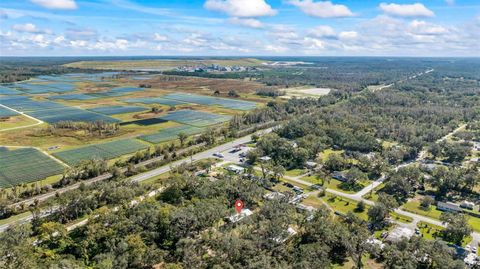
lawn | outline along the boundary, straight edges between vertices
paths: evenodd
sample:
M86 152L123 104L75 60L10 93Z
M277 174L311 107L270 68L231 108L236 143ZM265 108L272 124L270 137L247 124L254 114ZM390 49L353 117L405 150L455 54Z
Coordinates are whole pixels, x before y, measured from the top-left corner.
M14 215L8 218L4 219L0 219L0 225L8 224L13 223L19 220L24 217L30 216L31 214L31 212L29 211L27 211L16 215Z
M420 207L420 202L416 201L410 201L405 204L402 207L404 210L420 215L432 218L438 220L440 220L440 216L442 212L442 211L438 210L433 204L429 210L425 210ZM472 227L475 231L480 232L480 218L477 218L472 216L468 216L468 222Z
M157 176L152 177L146 180L140 182L141 185L155 185L159 183L164 180L169 178L171 174L169 173L171 172L168 172L161 174Z
M378 191L380 191L385 185L385 183L382 183L374 189L371 193L368 193L363 196L363 198L368 199L366 200L377 201L378 199Z
M339 150L328 149L324 150L321 154L320 152L320 158L322 161L326 161L330 155L336 153L336 154L340 154L344 152L344 150Z
M429 240L433 240L438 237L441 237L441 232L443 229L443 227L421 221L417 223L417 226L420 230L420 232L423 238Z
M353 194L357 192L359 190L347 190L343 188L342 187L342 182L338 180L332 178L331 177L330 182L323 182L321 181L323 180L316 175L312 175L314 176L307 176L300 178L303 180L309 182L313 184L319 184L321 185L323 183L323 186L326 188L338 191L349 194Z
M417 225L423 238L429 240L433 240L439 237L441 240L443 227L428 223L421 221L417 224ZM461 246L464 247L470 242L471 242L472 238L473 237L469 236L462 241ZM453 242L448 242L451 243Z
M368 220L368 216L367 213L368 209L368 205L365 206L365 210L362 212L356 212L355 210L357 206L357 202L346 198L327 193L325 197L322 198L323 201L331 207L334 211L339 212L343 214L347 214L348 212L352 212L362 219L367 220Z
M429 210L422 209L419 201L409 201L403 205L402 208L407 211L413 213L424 216L439 220L442 212L436 208L433 204Z
M311 189L309 185L302 184L295 181L290 180L285 178L283 178L282 177L281 182L287 182L292 184L292 185L300 187L304 189L305 190Z
M291 177L295 177L305 174L305 170L303 169L293 169L291 170L287 170L285 174L287 176Z

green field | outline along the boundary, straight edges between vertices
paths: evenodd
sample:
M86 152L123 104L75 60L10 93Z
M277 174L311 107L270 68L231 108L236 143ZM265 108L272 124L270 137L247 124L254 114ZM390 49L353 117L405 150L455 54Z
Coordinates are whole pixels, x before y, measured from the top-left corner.
M79 163L84 160L97 159L112 159L118 157L144 149L148 148L148 146L135 139L124 139L126 140L121 140L104 143L96 144L88 146L75 149L58 152L53 154L55 156L67 163L71 165L75 165Z
M199 133L203 130L200 128L186 125L182 125L180 126L172 127L163 129L158 132L154 134L142 136L139 137L139 139L155 144L156 144L167 141L176 139L178 138L178 134L183 133L187 135L190 135Z
M190 125L198 127L204 127L221 123L229 120L232 116L215 114L206 112L190 110L180 110L171 112L164 116L160 117L162 119Z
M51 158L45 155L40 151L33 148L25 148L13 150L10 150L6 148L0 148L0 187L9 187L20 184L34 181L44 179L50 176L63 173L64 169L62 165Z

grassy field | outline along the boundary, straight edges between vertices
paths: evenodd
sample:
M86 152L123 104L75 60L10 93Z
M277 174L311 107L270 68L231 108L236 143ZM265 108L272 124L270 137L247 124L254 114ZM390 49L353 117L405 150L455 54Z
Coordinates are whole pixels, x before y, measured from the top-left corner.
M404 210L420 215L432 218L438 220L440 220L440 216L442 212L442 211L438 210L436 206L432 205L430 209L429 210L425 210L421 207L419 202L417 201L410 201L405 204L402 207ZM472 227L475 231L480 232L480 218L477 218L472 216L468 216L468 222Z
M356 210L358 202L350 199L334 195L328 192L324 197L320 198L312 195L306 198L302 203L308 205L318 208L322 205L326 205L333 210L342 214L347 214L348 212L352 212L364 220L368 220L368 216L367 213L370 206L365 205L365 209L362 213ZM414 220L409 217L393 213L392 212L391 217L395 220L401 222L410 223Z
M327 193L325 197L321 199L326 203L335 211L339 212L343 214L347 214L349 212L353 212L359 217L365 220L368 220L367 212L368 210L368 206L366 206L365 210L362 212L357 212L356 209L358 203L356 201L352 200L342 197Z
M367 194L362 197L364 198L373 201L377 201L378 199L378 191L382 189L385 185L385 183L382 183L374 189L373 190L371 193L367 193Z
M305 174L307 172L303 169L294 169L290 170L287 170L285 174L286 176L295 177Z
M327 149L322 152L321 151L319 158L324 162L328 159L331 154L341 154L345 151L343 150L339 150Z
M313 184L323 184L324 187L330 189L339 191L345 193L349 194L353 194L356 193L356 190L347 190L343 188L342 187L342 182L338 180L332 178L331 177L329 181L323 181L322 179L315 175L311 176L308 176L300 178L305 181L309 182Z
M211 59L189 60L174 59L156 60L131 60L109 61L81 61L67 64L64 66L77 68L100 69L125 70L146 69L163 70L167 70L182 66L208 65L235 66L233 65L246 66L259 66L266 61L250 58L237 59Z
M443 227L428 223L421 221L417 223L417 227L418 227L423 238L429 240L433 240L437 238L441 239L442 235ZM464 247L469 243L471 242L472 238L473 237L469 236L462 241L461 246Z
M439 220L442 212L435 207L437 206L432 205L430 209L428 210L423 209L420 205L420 202L416 201L409 201L403 205L402 208L407 211L410 212L420 215L428 217Z
M25 126L32 125L37 123L37 121L22 115L18 115L20 116L13 116L8 118L4 120L0 120L0 130L2 130L19 127Z

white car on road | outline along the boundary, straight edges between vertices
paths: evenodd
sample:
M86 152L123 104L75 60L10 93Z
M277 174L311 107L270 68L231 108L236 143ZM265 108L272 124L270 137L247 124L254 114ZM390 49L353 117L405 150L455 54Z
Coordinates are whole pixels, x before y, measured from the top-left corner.
M212 155L219 158L224 158L224 155L222 153L218 152L217 152Z

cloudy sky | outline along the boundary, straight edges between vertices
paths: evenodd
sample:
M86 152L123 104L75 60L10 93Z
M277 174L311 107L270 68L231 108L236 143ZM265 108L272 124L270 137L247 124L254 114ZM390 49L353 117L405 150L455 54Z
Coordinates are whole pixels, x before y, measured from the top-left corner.
M361 0L155 0L0 0L0 55L5 56L150 55L167 55L278 56L290 55L323 56L480 56L480 0L393 0L389 1Z

